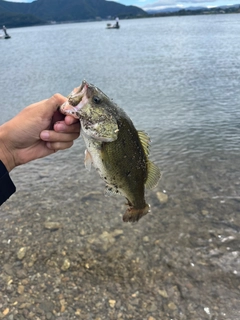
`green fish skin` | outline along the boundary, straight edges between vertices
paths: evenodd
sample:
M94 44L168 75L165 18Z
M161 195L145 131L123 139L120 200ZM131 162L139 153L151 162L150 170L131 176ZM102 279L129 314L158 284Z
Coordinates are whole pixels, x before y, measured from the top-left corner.
M106 184L106 193L122 194L127 200L127 209L123 216L123 222L136 222L150 211L150 206L144 200L145 187L152 188L156 186L160 177L160 169L148 159L150 138L142 131L137 131L134 126L131 120L122 109L117 106L114 102L99 89L93 85L83 81L80 87L74 89L68 97L68 101L61 106L60 110L63 114L72 116L79 119L81 123L82 135L86 145L85 158L85 166L89 171L92 164L99 173L99 174Z

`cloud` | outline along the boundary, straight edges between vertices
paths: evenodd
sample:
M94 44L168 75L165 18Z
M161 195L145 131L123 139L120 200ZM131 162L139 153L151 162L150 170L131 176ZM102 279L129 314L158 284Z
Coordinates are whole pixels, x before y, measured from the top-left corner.
M35 1L33 0L7 0L8 2L12 2L25 3L29 3Z
M165 8L170 6L175 7L183 8L185 4L189 6L198 5L204 3L214 3L217 1L215 0L158 0L158 1L148 4L147 4L141 8L146 9L160 9Z

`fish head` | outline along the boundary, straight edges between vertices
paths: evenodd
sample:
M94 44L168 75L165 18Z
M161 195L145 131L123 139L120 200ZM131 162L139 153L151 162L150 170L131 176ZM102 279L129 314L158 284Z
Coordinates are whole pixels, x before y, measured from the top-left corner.
M117 118L116 105L108 96L103 93L100 89L93 85L88 83L84 80L80 86L72 91L68 97L68 100L59 108L60 112L66 115L70 115L75 118L80 119L82 130L84 131L85 135L101 141L109 142L113 141L117 139L119 129L118 128Z
M83 101L81 100L87 100L85 99L87 98L83 99L85 97L88 85L86 81L83 81L81 85L73 90L68 96L68 100L59 107L59 111L65 115L70 115L78 119L80 118L78 112L78 111L83 105Z

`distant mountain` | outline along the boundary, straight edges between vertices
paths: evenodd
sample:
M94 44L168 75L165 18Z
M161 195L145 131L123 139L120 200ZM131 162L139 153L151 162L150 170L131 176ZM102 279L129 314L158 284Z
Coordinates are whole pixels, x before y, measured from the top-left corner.
M208 8L200 6L199 7L197 6L193 6L191 7L187 7L186 10L190 10L194 11L199 10L204 10Z
M162 9L156 9L152 8L150 9L146 9L145 11L152 15L175 15L192 14L213 13L223 13L222 11L224 11L224 13L231 13L239 12L240 4L235 4L237 5L227 5L216 7L209 8L200 6L199 7L195 6L184 8L173 7L169 7Z
M168 8L160 9L146 9L146 12L150 14L159 13L165 13L176 12L180 10L179 7L166 7Z
M239 8L240 6L240 4L237 4L233 5L223 5L218 8L224 9L235 8Z
M26 15L31 15L33 19L37 19L36 22L42 21L43 23L49 21L63 22L76 21L83 21L99 19L106 19L110 17L128 18L135 17L143 17L149 15L143 10L134 6L126 6L116 2L103 0L38 0L31 3L23 3L0 0L0 25L3 24L3 17L10 14L15 14L22 18ZM9 27L11 27L12 22L8 23L4 23ZM19 26L22 26L20 22Z
M27 26L42 25L46 22L30 14L22 14L5 12L1 12L1 7L0 10L0 26L6 25L8 27L17 27L22 26L22 27Z

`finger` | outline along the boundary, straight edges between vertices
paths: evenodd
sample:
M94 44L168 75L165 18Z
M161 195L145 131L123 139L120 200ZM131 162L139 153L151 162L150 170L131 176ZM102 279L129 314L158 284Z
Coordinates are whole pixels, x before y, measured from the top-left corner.
M66 142L47 142L46 145L49 149L54 151L55 152L60 150L64 150L69 148L72 147L73 143L73 141L70 141Z
M53 130L45 130L40 133L40 137L43 141L56 142L67 142L72 141L78 138L79 136L79 132L64 133L60 132L56 132Z
M71 125L71 124L79 122L79 120L69 115L67 115L64 120L67 125Z
M80 134L80 124L79 122L75 123L71 124L73 125L68 125L64 122L66 121L58 121L54 126L54 130L57 132L72 133L76 133Z

